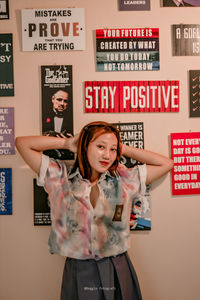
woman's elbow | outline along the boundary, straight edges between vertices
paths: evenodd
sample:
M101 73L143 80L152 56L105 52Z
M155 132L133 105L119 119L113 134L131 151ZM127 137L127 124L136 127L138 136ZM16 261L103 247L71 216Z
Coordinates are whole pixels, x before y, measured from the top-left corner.
M21 137L16 137L15 140L15 145L17 149L20 147L22 139Z
M24 137L20 136L18 137L16 137L15 140L15 145L18 151L20 152L20 149L24 148L25 144L25 140Z
M168 158L168 161L166 165L167 171L170 171L174 166L174 161L172 159Z

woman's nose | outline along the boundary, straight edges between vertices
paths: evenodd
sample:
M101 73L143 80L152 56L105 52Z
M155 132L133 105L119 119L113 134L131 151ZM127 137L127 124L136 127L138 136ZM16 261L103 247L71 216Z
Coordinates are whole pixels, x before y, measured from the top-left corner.
M109 150L105 149L103 155L103 156L105 159L109 159Z

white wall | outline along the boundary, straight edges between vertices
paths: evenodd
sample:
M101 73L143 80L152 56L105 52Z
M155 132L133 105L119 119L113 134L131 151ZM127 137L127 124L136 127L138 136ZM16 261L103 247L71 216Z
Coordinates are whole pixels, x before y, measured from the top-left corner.
M169 155L169 133L176 132L199 131L199 118L189 118L188 70L200 69L200 62L199 57L172 57L171 40L171 24L199 24L200 8L161 8L158 0L151 1L151 11L143 12L118 12L117 0L45 0L24 0L18 1L10 0L10 20L0 21L0 33L13 33L14 57L15 96L0 98L0 107L10 106L15 108L15 136L41 134L41 102L40 79L40 66L51 64L73 64L74 124L76 134L84 124L93 120L104 120L112 122L144 122L145 142L145 148ZM137 271L140 282L144 300L199 300L200 288L199 280L200 274L200 261L199 257L200 237L200 202L199 195L183 196L176 197L171 195L171 186L170 173L164 178L153 184L152 194L152 230L148 232L137 232L131 233L131 248L129 252ZM0 300L58 300L59 296L64 258L48 254L47 243L50 227L33 227L33 192L32 181L34 174L24 163L17 152L14 156L0 156L0 167L11 167L13 172L13 216L0 216ZM83 109L83 83L88 80L180 80L180 113L138 113L116 114L84 114ZM70 52L21 52L21 27L20 10L24 8L62 8L65 7L84 7L86 11L86 51ZM107 73L95 72L95 38L94 29L109 28L121 28L156 27L160 28L160 71L111 72Z

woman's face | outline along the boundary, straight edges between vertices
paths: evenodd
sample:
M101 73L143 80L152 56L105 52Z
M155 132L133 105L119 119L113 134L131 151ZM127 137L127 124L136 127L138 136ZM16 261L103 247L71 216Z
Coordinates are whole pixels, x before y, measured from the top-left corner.
M118 142L116 137L115 134L111 133L103 133L103 134L99 136L95 139L90 142L88 146L87 154L88 160L92 170L92 176L91 181L93 181L99 178L100 173L102 173L106 171L111 167L115 160L117 156L117 144Z

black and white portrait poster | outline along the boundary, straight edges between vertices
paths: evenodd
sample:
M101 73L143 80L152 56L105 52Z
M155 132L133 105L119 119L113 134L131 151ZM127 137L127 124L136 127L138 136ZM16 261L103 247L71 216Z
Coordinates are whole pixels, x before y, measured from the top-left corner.
M199 7L200 5L200 1L198 0L161 0L161 6L166 7L177 7L181 8L186 7Z
M147 185L145 194L140 196L139 198L135 200L132 209L130 217L130 230L151 230L151 222L150 199L150 185ZM144 127L142 121L137 123L119 123L113 124L118 128L120 132L120 137L123 143L133 147L138 148L144 149ZM129 168L133 167L141 163L129 158L122 156L120 163L124 164Z
M200 25L198 24L181 24L177 25L172 25L172 52L173 56L199 56L200 54Z
M85 31L84 8L57 8L53 9L22 9L22 47L23 51L60 51L81 50L85 50Z
M42 133L45 135L57 136L62 134L66 136L73 135L73 99L72 76L72 65L50 65L48 66L41 66L42 97ZM74 154L67 150L58 149L56 150L48 151L49 156L56 158L63 159L74 159Z
M14 96L14 84L13 65L13 43L12 34L0 34L0 97L10 96Z
M124 11L139 11L150 10L150 0L142 0L138 1L134 0L118 0L119 2L119 10Z
M190 70L189 73L190 99L190 117L200 117L200 70Z
M50 208L48 199L48 195L45 191L43 187L37 185L36 179L33 180L34 194L34 225L51 225Z
M9 19L9 1L7 0L0 0L0 20Z
M120 137L123 144L127 144L128 146L132 146L132 147L144 149L144 127L142 122L138 122L140 123L115 123L114 125L119 129L120 133ZM138 162L132 159L122 156L121 159L120 163L124 164L127 168L133 167L138 164L140 164Z

